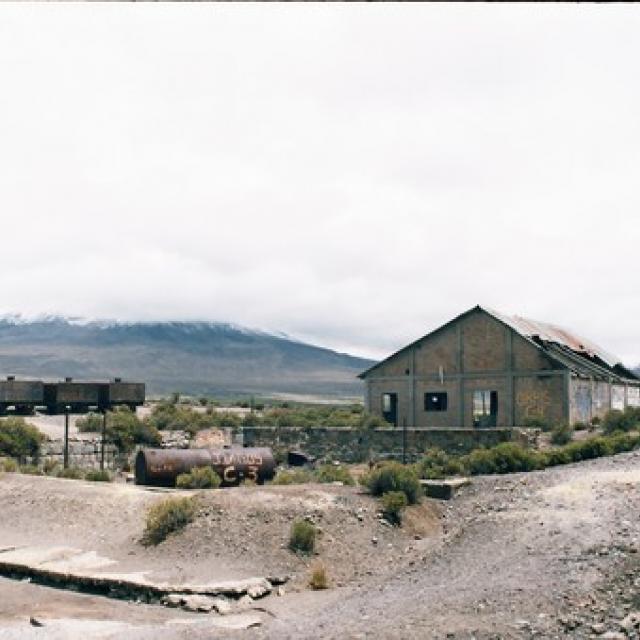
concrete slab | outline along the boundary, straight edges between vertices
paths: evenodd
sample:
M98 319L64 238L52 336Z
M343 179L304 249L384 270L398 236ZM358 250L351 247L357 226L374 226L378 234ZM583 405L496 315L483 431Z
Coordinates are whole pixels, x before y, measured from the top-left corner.
M456 478L437 480L419 480L422 486L426 496L429 497L444 500L448 500L452 499L457 491L462 487L471 484L471 480L465 477L463 478Z
M0 574L9 577L27 577L41 583L64 588L71 588L114 597L152 602L158 602L165 596L172 594L179 594L209 596L226 596L236 599L247 594L253 598L260 598L270 593L274 586L265 577L251 577L238 580L201 583L170 583L154 581L148 577L148 572L127 573L123 572L105 572L101 570L117 563L113 560L100 556L96 552L67 547L18 547L0 549Z

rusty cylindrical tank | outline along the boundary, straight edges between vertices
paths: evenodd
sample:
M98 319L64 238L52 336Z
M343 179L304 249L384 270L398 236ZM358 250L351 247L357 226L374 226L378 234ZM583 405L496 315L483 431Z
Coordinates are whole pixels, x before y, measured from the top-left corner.
M139 485L164 486L174 487L178 475L189 472L196 467L212 467L222 480L222 486L231 486L239 484L243 479L249 479L261 484L274 477L276 464L271 450L267 448L253 448L231 447L216 449L157 449L147 448L139 450L135 462L135 482Z

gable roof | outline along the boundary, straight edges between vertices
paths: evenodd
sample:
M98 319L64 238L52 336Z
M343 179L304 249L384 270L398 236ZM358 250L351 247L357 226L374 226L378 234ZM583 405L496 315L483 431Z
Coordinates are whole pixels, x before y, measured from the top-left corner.
M510 316L478 305L461 314L445 324L408 345L361 373L358 377L363 379L373 370L405 351L410 349L425 339L446 328L474 312L483 312L511 329L560 365L579 375L602 378L614 378L622 380L639 380L638 376L624 366L616 356L606 351L594 343L568 330L553 324L528 319L517 316Z

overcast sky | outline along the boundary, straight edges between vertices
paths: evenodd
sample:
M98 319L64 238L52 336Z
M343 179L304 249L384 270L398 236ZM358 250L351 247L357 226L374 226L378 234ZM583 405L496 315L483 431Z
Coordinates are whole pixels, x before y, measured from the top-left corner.
M116 319L212 319L285 333L310 342L373 357L384 356L476 304L569 326L634 364L640 362L640 8L633 6L358 5L0 4L0 312L49 313Z

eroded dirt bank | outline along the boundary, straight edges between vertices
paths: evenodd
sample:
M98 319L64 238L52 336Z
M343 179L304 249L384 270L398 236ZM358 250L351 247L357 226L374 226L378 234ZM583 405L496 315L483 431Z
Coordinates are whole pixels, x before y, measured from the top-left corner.
M436 550L398 566L379 584L366 584L324 604L307 597L303 606L294 608L281 603L278 622L263 631L263 637L286 637L299 637L304 629L315 628L310 637L443 638L547 638L562 637L585 638L621 632L621 622L631 629L628 613L640 610L640 452L636 452L536 473L480 478L448 507L443 520L446 542ZM640 633L630 630L623 637L640 637Z
M138 545L143 507L163 496L133 487L106 486L6 474L0 481L3 516L0 526L0 544L74 544L106 554L132 570L153 568L159 577L176 579L281 574L292 576L284 596L260 599L261 625L245 631L193 626L188 629L175 620L186 614L156 606L131 604L0 579L0 637L33 637L14 635L21 628L35 637L49 637L27 623L30 615L45 617L51 632L61 625L72 637L121 637L124 628L129 637L373 638L505 638L600 637L622 632L634 638L628 614L640 610L638 569L640 558L640 452L528 474L478 478L451 503L428 502L410 515L406 530L393 529L378 521L375 502L355 488L314 485L238 489L210 492L204 500L199 518L181 536L150 550ZM327 566L333 588L313 593L305 588L309 562L295 557L285 548L291 520L302 516L313 520L323 530L318 551ZM80 620L108 620L108 624L73 631ZM55 617L68 621L54 624Z

